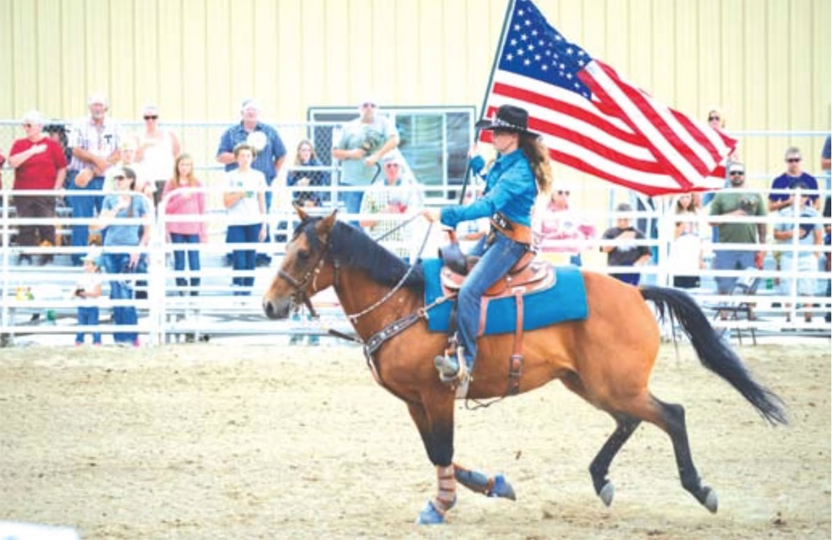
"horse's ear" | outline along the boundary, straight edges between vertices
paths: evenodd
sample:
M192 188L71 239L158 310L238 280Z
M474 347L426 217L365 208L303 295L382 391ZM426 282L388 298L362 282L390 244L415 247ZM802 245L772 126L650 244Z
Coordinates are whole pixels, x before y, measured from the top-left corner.
M301 220L301 221L305 221L309 218L308 214L303 210L302 206L298 205L294 205L297 214Z
M327 217L322 220L320 225L321 229L318 231L324 233L329 233L334 225L336 220L337 210L338 209L334 209Z

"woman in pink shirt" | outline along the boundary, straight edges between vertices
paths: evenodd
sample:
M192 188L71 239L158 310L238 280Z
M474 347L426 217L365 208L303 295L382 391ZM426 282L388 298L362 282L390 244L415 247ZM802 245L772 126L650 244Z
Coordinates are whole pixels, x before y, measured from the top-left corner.
M193 159L187 154L180 154L175 162L174 176L165 185L162 197L167 198L166 211L168 218L166 225L166 230L174 244L193 244L204 242L206 238L206 225L204 221L177 221L176 216L203 216L205 209L204 193L187 190L182 188L199 188L204 185L193 176ZM196 296L200 280L198 276L200 269L200 259L199 250L187 250L187 256L189 271L193 274L190 278L190 292L192 296ZM185 250L174 250L174 268L177 273L184 271L185 267ZM180 295L184 295L184 291L188 284L186 278L177 275L176 283L180 290Z
M553 189L550 197L543 206L536 209L533 219L533 230L538 247L544 259L554 264L559 265L568 263L581 266L581 252L587 249L586 241L593 240L597 233L594 226L584 221L581 217L571 210L569 205L570 189L567 185L562 184Z

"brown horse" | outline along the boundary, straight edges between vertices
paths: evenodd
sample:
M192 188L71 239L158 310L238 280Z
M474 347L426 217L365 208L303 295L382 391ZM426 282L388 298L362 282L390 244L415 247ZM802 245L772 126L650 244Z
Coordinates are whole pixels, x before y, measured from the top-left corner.
M418 523L441 523L456 500L456 483L490 496L514 499L514 491L501 475L491 478L453 463L455 393L440 381L432 361L447 345L447 336L429 332L422 312L424 281L419 265L412 268L356 228L335 219L335 213L323 218L311 218L298 208L301 221L288 245L279 272L262 299L264 311L271 319L283 319L318 292L333 286L345 313L370 352L368 361L381 385L406 402L438 477L438 494L419 515ZM660 335L656 317L644 300L651 300L663 315L670 311L684 328L703 365L730 383L772 424L786 422L780 398L753 380L738 357L716 334L699 307L686 293L675 289L646 286L637 288L600 274L583 271L590 314L585 320L560 324L525 333L523 372L519 392L527 392L558 378L569 389L613 417L618 426L589 465L595 492L609 506L615 491L606 474L615 455L643 420L654 424L670 435L682 486L712 513L718 507L716 492L701 482L691 457L682 405L661 402L648 391L649 376L659 349ZM513 352L513 334L481 337L468 397L476 399L503 396L507 388L509 358Z

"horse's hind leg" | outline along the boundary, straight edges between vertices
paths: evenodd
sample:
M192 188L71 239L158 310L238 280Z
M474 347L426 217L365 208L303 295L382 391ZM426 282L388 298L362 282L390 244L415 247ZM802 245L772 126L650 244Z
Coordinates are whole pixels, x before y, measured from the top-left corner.
M689 445L685 419L685 411L681 405L664 403L651 395L652 401L657 405L663 425L656 423L668 433L672 441L678 470L683 487L711 512L716 514L718 507L718 500L716 492L708 486L703 485L693 462Z
M640 424L641 420L625 414L614 414L617 424L615 431L609 437L591 463L589 468L596 494L600 497L606 506L610 506L614 495L614 484L606 478L609 467L616 454Z
M715 491L710 487L703 485L693 462L689 445L685 420L685 411L681 405L664 403L651 395L647 394L642 398L634 401L631 406L626 408L627 413L655 424L667 433L671 439L682 486L689 492L704 506L714 514L718 508L718 499Z

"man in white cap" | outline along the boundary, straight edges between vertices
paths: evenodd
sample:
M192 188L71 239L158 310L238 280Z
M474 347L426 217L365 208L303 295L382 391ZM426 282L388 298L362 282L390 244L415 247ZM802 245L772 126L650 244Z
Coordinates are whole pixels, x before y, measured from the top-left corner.
M72 218L90 218L100 213L103 200L103 188L107 168L119 161L122 131L119 125L107 118L108 104L107 98L103 94L95 93L88 98L89 115L73 124L67 143L71 149L73 158L69 166L67 176L67 188L77 193L67 197L67 201L72 210ZM76 247L84 247L88 245L89 228L87 224L72 225L71 246ZM73 265L82 266L82 252L72 254ZM92 175L82 175L83 182L76 182L76 178L83 169L91 169Z
M259 121L260 107L254 99L248 98L241 102L241 122L230 127L222 135L216 157L217 161L225 166L226 172L236 169L237 165L233 150L238 144L247 143L255 149L255 158L252 164L252 168L263 173L270 188L284 161L287 152L283 142L278 133L273 127ZM257 266L267 265L271 262L271 258L265 254L261 253L257 255ZM268 213L271 206L272 195L271 190L266 190L266 212ZM271 242L270 236L268 233L265 242Z
M378 106L375 99L364 99L359 104L359 117L345 124L342 128L340 140L334 141L335 145L332 151L332 156L341 161L342 171L339 185L349 188L370 186L378 171L377 164L385 154L397 148L399 141L399 135L394 123L388 118L378 113ZM348 214L358 213L361 207L363 191L356 190L340 192L340 200L344 202Z
M14 141L10 152L9 163L15 170L15 179L13 189L17 191L32 190L57 190L62 188L66 174L67 163L61 145L42 132L43 122L39 111L33 110L24 114L22 124L26 137ZM15 194L14 201L18 218L55 218L55 197L44 194L36 195ZM17 242L21 246L33 246L39 243L45 246L55 246L55 226L50 224L32 225L20 224ZM45 264L53 259L53 255L45 254L40 257L40 265ZM31 255L21 252L20 261L27 260L31 263ZM36 233L40 239L36 241Z

